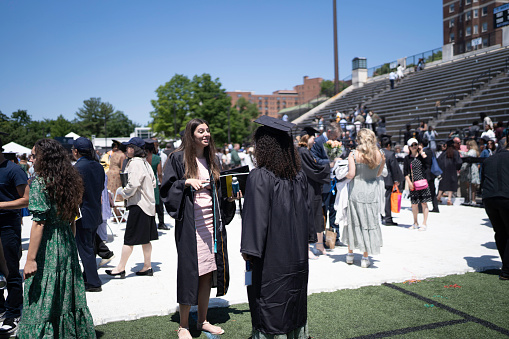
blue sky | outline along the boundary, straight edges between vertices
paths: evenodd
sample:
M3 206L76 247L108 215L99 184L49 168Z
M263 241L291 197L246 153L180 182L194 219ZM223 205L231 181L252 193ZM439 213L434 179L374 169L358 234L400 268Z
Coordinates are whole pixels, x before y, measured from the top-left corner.
M332 0L260 0L256 1L232 0L203 1L149 0L145 1L95 0L78 1L48 0L0 0L0 111L8 115L19 109L26 109L34 120L52 119L61 114L71 120L87 98L98 97L122 111L132 120L143 125L150 121L151 99L157 99L154 90L177 74L192 75L207 73L220 80L224 89L253 91L259 94L269 94L278 89L290 89L301 83L304 75L332 80L334 75L333 55ZM351 60L355 57L366 57L370 67L442 46L442 0L418 1L338 0L338 21L340 80L351 74Z

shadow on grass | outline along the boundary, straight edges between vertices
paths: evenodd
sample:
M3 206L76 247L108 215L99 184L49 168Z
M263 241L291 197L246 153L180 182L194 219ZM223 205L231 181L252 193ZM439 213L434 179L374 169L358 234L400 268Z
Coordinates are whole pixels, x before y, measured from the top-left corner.
M501 270L499 269L491 269L484 271L478 273L480 273L490 275L494 275L499 276L501 274Z

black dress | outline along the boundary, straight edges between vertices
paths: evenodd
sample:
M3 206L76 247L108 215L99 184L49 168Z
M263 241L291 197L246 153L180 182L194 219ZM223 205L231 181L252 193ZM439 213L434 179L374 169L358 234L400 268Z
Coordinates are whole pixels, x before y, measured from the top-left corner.
M175 238L178 255L177 282L177 303L187 305L196 305L198 301L199 274L195 224L194 215L194 194L191 187L185 187L185 170L182 151L171 153L164 168L163 179L160 192L161 198L170 216L175 219ZM227 244L227 235L225 225L229 224L235 215L236 206L234 202L230 202L220 196L221 191L211 177L212 191L218 194L213 194L214 234L217 240L215 258L217 270L213 272L213 287L217 287L217 296L224 296L228 290L229 280L229 274Z
M308 252L309 228L314 228L311 210L308 204L308 185L306 176L302 170L293 180L279 178L265 168L255 168L250 173L247 179L242 225L241 252L252 256L252 285L247 287L253 329L266 334L285 334L306 325L307 319Z
M330 182L330 168L329 164L320 164L315 160L307 147L299 147L298 150L301 157L301 163L302 169L306 175L308 180L308 196L314 219L314 233L319 233L325 231L325 224L322 209L322 191L323 185Z
M437 160L439 165L443 172L442 175L442 179L439 184L439 191L449 191L456 192L458 188L458 176L457 171L461 168L462 162L461 158L458 151L454 150L453 158L447 158L447 151L442 152L442 153Z
M427 179L426 174L428 170L428 161L420 155L416 157L412 157L409 155L405 158L404 167L405 176L410 176L411 181L414 182L420 180ZM411 204L418 204L430 202L432 201L431 192L429 187L421 190L416 190L410 191Z

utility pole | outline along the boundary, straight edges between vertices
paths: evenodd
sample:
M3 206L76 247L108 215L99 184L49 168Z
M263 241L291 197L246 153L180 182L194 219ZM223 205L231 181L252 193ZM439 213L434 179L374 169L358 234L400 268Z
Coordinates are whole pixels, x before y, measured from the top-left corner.
M228 107L228 144L232 143L231 142L230 133L230 111L231 107L229 105Z
M175 138L175 142L177 139L177 125L176 108L176 103L173 104L174 120L174 128Z
M337 27L337 16L336 1L338 0L333 0L333 19L334 41L334 59L335 73L334 86L335 90L335 94L339 94L339 76L338 55L338 48Z

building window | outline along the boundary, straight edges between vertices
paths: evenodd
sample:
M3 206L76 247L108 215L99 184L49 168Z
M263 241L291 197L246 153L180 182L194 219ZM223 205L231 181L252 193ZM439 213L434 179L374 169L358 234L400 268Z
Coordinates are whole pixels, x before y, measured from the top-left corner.
M465 0L465 5L470 5L471 4L471 0Z
M454 19L451 19L449 22L449 28L455 27L454 26Z
M459 38L462 38L463 36L463 30L459 30Z
M466 51L468 52L472 50L471 40L470 42L469 40L466 44Z
M463 17L464 16L460 15L458 16L458 20L460 23L463 22Z
M238 98L242 97L242 94L238 94L237 96Z
M468 21L472 19L472 13L473 12L469 11L465 13L465 21Z
M451 4L449 7L449 13L455 12L454 11L454 4Z
M473 12L473 16L474 18L478 18L478 9L474 9Z
M482 16L487 16L488 12L488 7L486 6L482 8Z
M486 37L487 38L483 38L483 48L488 47L488 38Z
M483 22L482 25L482 32L486 32L488 29L488 24L487 22Z
M450 42L454 42L455 40L455 38L454 33L450 33Z
M470 26L466 27L465 37L466 36L470 36L472 32L471 27Z
M477 0L473 0L474 3L477 3L479 1Z
M473 34L478 34L478 25L474 25L473 28Z

